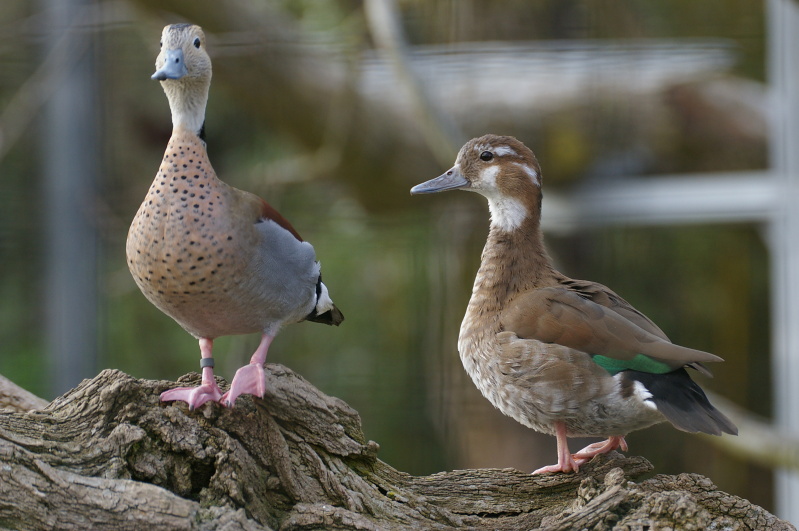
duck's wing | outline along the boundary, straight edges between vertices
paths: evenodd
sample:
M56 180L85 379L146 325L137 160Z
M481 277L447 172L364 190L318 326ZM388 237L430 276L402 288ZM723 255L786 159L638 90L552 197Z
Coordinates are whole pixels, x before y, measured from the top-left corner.
M627 369L651 373L666 373L694 363L723 361L719 356L673 344L662 336L646 329L651 322L630 306L618 311L593 301L588 297L566 287L548 287L530 290L513 299L503 311L500 318L504 330L515 332L518 337L562 345L592 356L595 362L612 373Z

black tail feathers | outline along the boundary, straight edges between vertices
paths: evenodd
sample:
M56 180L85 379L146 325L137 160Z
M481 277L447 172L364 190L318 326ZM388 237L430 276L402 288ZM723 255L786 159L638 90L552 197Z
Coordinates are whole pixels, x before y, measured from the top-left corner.
M733 435L738 435L738 429L731 421L711 404L702 389L690 377L684 368L665 374L653 374L636 371L625 371L628 377L633 380L641 383L652 396L650 399L661 413L678 429L692 433L700 432L715 435L726 433Z
M343 313L334 305L333 308L321 314L316 314L315 310L305 319L309 321L338 326L344 319Z
M316 285L316 305L309 315L304 319L309 321L338 326L344 319L343 313L337 308L330 298L326 288L322 281L321 273L318 277ZM319 314L320 306L323 311Z

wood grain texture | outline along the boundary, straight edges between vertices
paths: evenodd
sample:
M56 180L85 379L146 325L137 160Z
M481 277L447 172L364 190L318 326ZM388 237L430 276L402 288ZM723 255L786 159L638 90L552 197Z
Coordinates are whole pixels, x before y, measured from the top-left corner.
M791 525L743 499L718 491L709 479L697 475L659 476L637 483L631 480L652 470L646 459L612 454L582 467L580 473L537 476L513 469L455 470L417 478L396 470L377 458L378 444L364 439L358 414L343 401L323 394L291 370L279 365L268 365L266 399L243 398L232 411L211 403L191 414L184 405L160 405L158 397L172 382L138 380L118 371L106 370L37 412L0 412L0 527L11 529L131 529L266 530L344 529L349 530L438 529L558 529L663 528L794 529ZM195 384L200 375L190 374L181 383Z
M42 409L49 403L45 400L40 398L26 390L21 388L0 374L0 411L4 410L22 412L37 409Z

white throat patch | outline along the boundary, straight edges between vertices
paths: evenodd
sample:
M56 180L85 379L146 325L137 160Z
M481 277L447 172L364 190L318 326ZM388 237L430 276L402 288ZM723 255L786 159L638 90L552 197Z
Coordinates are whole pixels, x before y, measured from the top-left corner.
M521 225L528 214L527 209L523 203L517 199L505 196L500 193L497 188L496 180L501 168L497 165L491 165L482 170L480 174L479 187L475 187L473 190L478 192L485 196L488 200L491 219L491 225L507 232L513 231Z
M527 210L523 203L518 200L513 198L503 197L496 194L488 196L489 209L491 217L491 225L507 232L511 232L521 226L528 214Z

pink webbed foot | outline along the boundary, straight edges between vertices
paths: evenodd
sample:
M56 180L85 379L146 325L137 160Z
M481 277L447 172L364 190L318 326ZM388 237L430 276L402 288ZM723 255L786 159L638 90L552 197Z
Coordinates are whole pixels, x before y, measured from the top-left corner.
M221 397L220 402L227 407L232 407L238 397L243 394L251 394L263 399L266 386L266 380L262 363L251 363L250 364L240 368L236 373L232 382L229 390Z
M209 401L219 401L222 396L222 392L214 379L213 370L214 365L212 355L213 340L209 338L200 338L199 343L201 354L201 358L202 382L200 386L194 388L190 387L177 388L165 391L160 396L161 402L174 401L183 401L187 403L190 410L194 410Z
M264 333L261 340L260 344L251 358L250 364L240 368L236 373L229 389L222 397L220 401L224 405L232 408L236 400L241 394L251 394L263 399L266 386L266 381L263 365L266 359L268 349L275 336Z
M558 456L558 463L554 465L545 466L534 471L532 474L536 474L562 472L579 472L579 466L589 461L579 456L572 456L569 450L565 424L562 422L557 422L555 426Z
M542 467L531 473L533 474L554 473L561 472L565 473L572 472L578 472L580 465L584 464L587 460L578 459L576 460L569 455L568 457L562 460L559 458L558 464Z
M163 392L160 396L161 402L176 401L182 401L187 403L190 410L194 410L209 401L219 401L222 396L221 390L218 386L215 381L204 383L197 387L186 387L171 389Z
M605 454L617 449L627 452L628 448L626 441L623 436L613 436L604 441L594 443L573 454L572 457L577 460L582 460L586 462L597 455Z

